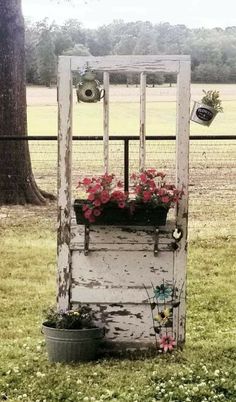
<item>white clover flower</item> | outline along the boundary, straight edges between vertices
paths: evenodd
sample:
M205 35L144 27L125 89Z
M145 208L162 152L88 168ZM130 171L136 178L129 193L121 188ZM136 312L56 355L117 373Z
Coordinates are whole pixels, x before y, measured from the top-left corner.
M89 401L89 397L84 397L83 400L84 402Z
M79 379L75 382L78 384L82 384L82 380Z
M45 377L45 373L42 373L38 371L37 373L36 371L36 376L39 378Z
M215 370L214 374L215 376L219 376L220 372L220 370L216 369L218 370Z
M221 378L221 382L225 382L227 380L225 378Z

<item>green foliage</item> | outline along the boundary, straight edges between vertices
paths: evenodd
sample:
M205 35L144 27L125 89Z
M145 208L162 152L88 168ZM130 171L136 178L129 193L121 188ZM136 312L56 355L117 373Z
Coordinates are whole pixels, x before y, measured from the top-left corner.
M79 307L73 310L62 311L58 311L52 307L48 309L45 313L45 320L44 324L49 327L60 329L83 329L94 328L95 326L93 322L94 316L90 307L85 305L80 305Z
M38 69L41 83L49 87L50 87L52 83L55 79L56 73L56 65L55 46L51 34L51 27L48 27L46 23L42 23L40 26L40 32L39 41L37 45L38 63Z
M46 83L42 66L42 58L49 60L45 64L50 65L50 61L46 55L50 55L51 59L62 54L75 55L87 55L100 56L112 54L126 55L131 54L190 54L192 59L192 80L198 82L236 82L236 39L234 26L224 29L188 29L184 24L172 25L168 23L153 24L149 22L131 22L115 21L110 24L94 29L85 29L78 20L67 20L63 25L48 24L47 20L34 24L26 23L26 46L27 76L28 81L38 83L37 73L41 82ZM112 83L126 83L126 77L122 74L110 79ZM152 84L163 82L163 77L159 77L154 83L152 78ZM42 25L47 31L47 35L42 36ZM173 77L169 76L166 82L174 82ZM36 50L40 46L40 53L36 56ZM39 68L35 69L35 59Z
M222 102L219 97L220 96L219 91L208 90L208 91L203 90L204 95L201 100L202 103L209 106L213 108L218 112L223 112L223 107L221 106Z

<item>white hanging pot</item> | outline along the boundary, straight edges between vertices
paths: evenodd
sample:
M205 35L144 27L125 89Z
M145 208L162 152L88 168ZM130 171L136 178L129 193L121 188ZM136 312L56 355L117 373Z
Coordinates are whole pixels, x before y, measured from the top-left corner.
M213 108L203 103L200 103L195 101L193 107L190 118L192 121L205 126L210 126L210 125L214 119L218 112Z

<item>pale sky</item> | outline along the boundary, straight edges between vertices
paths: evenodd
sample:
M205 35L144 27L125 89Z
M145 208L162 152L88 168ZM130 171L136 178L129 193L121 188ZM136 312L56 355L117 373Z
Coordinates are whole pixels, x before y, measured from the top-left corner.
M146 21L150 21L153 23L168 22L172 24L184 24L190 28L203 27L209 28L218 27L236 26L236 0L138 0L73 0L69 3L65 0L22 0L24 16L35 21L48 17L50 21L54 21L59 24L68 19L73 18L77 19L87 28L94 28L111 22L116 19L121 19L125 21L135 21L139 20Z

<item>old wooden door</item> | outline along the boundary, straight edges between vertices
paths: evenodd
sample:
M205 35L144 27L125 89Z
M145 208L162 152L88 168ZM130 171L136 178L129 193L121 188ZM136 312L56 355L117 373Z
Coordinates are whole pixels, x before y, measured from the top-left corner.
M184 342L186 314L185 307L187 247L188 199L189 112L190 98L190 56L117 56L95 57L63 57L59 57L58 87L59 123L58 142L59 146L58 181L58 305L60 309L74 308L78 303L89 303L95 311L98 321L106 330L106 345L108 349L145 348L151 346L157 347L165 336L170 336L178 344ZM88 63L96 71L103 72L105 92L104 107L104 169L107 173L109 166L109 72L131 72L140 73L140 141L139 164L141 170L145 167L146 74L158 72L177 74L177 91L176 108L177 112L176 133L176 187L184 190L184 195L175 211L175 215L164 227L138 227L110 227L94 226L86 227L76 224L73 215L71 189L72 155L72 72L84 67Z

